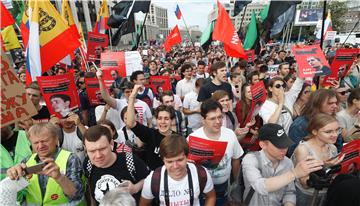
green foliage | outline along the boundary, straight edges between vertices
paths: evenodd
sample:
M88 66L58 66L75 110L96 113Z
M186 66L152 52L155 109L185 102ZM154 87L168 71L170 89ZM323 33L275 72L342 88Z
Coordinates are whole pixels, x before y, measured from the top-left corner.
M344 29L345 24L344 24L342 16L347 13L347 8L346 1L330 1L327 5L327 9L330 9L331 11L331 17L333 29L335 31L340 31ZM327 13L326 14L327 16Z

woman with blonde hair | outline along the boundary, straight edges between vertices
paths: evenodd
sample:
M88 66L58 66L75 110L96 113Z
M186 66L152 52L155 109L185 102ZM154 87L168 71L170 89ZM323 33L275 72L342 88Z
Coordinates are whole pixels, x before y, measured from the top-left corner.
M334 144L336 141L338 136L341 132L341 129L335 117L324 113L317 114L310 120L308 128L309 135L305 137L303 141L300 142L292 156L292 158L294 165L303 160L308 158L311 156L316 159L324 162L324 166L330 166L335 165L340 163L344 157L344 155L337 156L338 154L337 149ZM295 184L296 186L297 206L310 205L314 191L314 189L309 187L307 183L309 176L307 176L296 180ZM319 191L318 197L318 201L316 205L322 205L326 194L326 189L322 189L324 190Z

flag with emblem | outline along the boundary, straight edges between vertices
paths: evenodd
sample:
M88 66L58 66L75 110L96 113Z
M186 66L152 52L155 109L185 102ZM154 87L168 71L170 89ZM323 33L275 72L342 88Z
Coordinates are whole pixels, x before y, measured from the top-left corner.
M96 22L94 27L93 32L102 33L103 35L108 28L109 30L109 25L108 27L107 23L109 15L108 8L106 0L103 0L98 13Z
M166 39L164 43L164 48L166 52L168 52L170 51L172 46L176 44L181 43L182 41L181 35L177 25L171 30L171 31L169 35Z
M30 20L29 27L29 36L26 54L27 54L27 68L33 80L38 76L45 72L70 53L80 46L80 41L73 35L71 30L52 4L49 0L44 0L40 1L30 1L28 8L28 19Z
M246 55L242 45L242 43L236 31L228 14L225 9L219 1L217 2L218 8L218 15L216 23L214 27L213 34L212 36L213 40L217 40L223 42L225 51L228 56L247 59L247 55Z
M62 5L62 16L65 21L70 28L70 29L76 38L77 37L79 40L80 36L80 35L78 31L72 14L70 6L68 0L63 0Z
M10 25L14 24L15 22L15 21L10 13L6 8L2 1L1 2L1 29Z

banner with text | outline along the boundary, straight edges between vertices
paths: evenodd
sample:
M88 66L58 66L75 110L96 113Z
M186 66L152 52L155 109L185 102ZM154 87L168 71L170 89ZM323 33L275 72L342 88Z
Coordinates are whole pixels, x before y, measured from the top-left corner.
M193 136L189 136L189 149L188 158L189 160L193 160L195 163L200 164L206 167L207 168L216 168L219 164L223 157L228 143L226 142L217 141L205 139Z
M100 56L103 51L103 49L108 47L108 36L105 34L98 33L92 32L88 32L88 42L87 55L88 61L93 61L100 60Z
M346 76L349 71L350 71L352 64L353 63L355 59L357 54L359 54L360 50L360 49L338 49L331 65L332 74L328 76L325 77L323 82L323 86L329 86L333 85L331 84L334 80L338 81L339 80L339 76L342 77Z
M52 76L47 76L37 77L38 82L44 99L47 106L49 110L50 114L54 114L60 118L64 118L68 116L70 112L77 112L80 106L79 96L77 90L74 80L74 76L72 73L68 73L68 74Z
M311 45L307 46L299 47L295 45L295 46L292 47L292 53L293 53L298 64L299 72L299 76L302 78L308 78L316 76L323 76L330 75L331 71L328 63L326 59L324 54L319 46L320 45Z

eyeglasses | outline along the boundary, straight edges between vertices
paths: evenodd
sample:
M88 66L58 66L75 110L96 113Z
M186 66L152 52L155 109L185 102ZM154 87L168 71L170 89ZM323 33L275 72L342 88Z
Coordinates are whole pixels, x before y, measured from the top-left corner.
M335 134L336 135L340 135L342 132L342 128L337 128L339 129L333 130L319 131L325 133L327 135Z
M285 84L277 84L273 86L278 89L282 87L283 87L285 90L286 86Z

